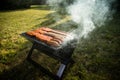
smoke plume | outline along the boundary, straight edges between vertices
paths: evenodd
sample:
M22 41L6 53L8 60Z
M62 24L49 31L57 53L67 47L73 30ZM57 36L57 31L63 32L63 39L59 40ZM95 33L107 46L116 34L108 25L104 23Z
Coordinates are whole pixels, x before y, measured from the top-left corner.
M67 4L67 1L71 1L69 0L49 0L47 1L49 5L54 5L53 9L55 10L59 8L59 4L63 3L65 6L66 4L65 8L67 12L71 17L72 21L75 21L73 22L77 23L78 27L79 28L75 29L71 32L70 31L70 35L72 34L78 36L76 37L80 39L82 37L86 38L90 32L94 30L97 27L99 27L105 24L105 22L111 19L113 17L111 16L113 12L110 8L111 7L111 3L115 0L74 0L71 4ZM68 38L67 39L68 41Z

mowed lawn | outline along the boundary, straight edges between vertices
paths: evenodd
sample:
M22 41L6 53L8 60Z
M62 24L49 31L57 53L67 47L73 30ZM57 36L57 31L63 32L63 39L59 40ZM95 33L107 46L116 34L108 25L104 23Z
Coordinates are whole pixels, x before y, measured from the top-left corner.
M51 80L53 79L46 75L37 68L25 60L27 54L28 54L30 47L31 49L32 44L22 37L19 35L23 32L38 28L44 25L47 26L50 24L49 28L50 27L55 28L67 31L63 26L67 26L68 23L70 27L71 26L75 26L76 27L73 22L72 23L68 17L67 16L68 20L63 14L63 17L59 16L62 20L58 20L56 24L54 20L51 19L54 17L50 17L50 14L54 14L51 16L54 16L55 12L50 10L44 5L41 6L33 6L29 9L16 10L10 11L1 11L0 14L0 80ZM74 59L75 63L67 68L63 77L63 80L119 80L120 78L120 13L116 13L113 17L113 20L112 20L105 25L95 29L90 35L89 38L83 39L80 40L74 53L72 57ZM37 54L35 54L40 52L35 51L33 57L36 61L44 66L54 73L55 73L58 68L59 64L59 62L48 57L48 56Z
M25 39L20 36L21 33L27 31L34 29L36 29L36 27L40 27L41 26L37 26L35 25L40 24L44 21L48 19L47 18L43 18L47 15L53 11L47 10L39 10L32 8L30 9L21 10L11 11L6 11L0 12L0 55L3 55L0 57L4 57L4 55L15 55L20 48L22 48L21 44L25 42Z
M49 10L44 9L40 9L46 7L46 6L42 5L44 6L40 6L36 8L36 6L33 6L29 9L12 10L8 11L1 11L0 14L0 71L1 73L4 69L8 69L9 67L7 66L10 66L5 64L7 64L15 61L16 60L15 57L17 54L23 53L27 53L25 52L26 46L30 48L31 46L30 42L28 45L23 44L28 40L26 40L21 36L20 35L21 33L31 30L41 27L42 26L37 24L40 24L46 20L47 20L46 16L51 13L54 12ZM22 58L21 56L20 58Z
M36 28L35 25L39 24L46 20L48 18L43 18L48 14L52 12L53 11L45 10L41 10L31 9L28 9L24 10L12 11L0 12L0 43L1 41L0 45L1 47L0 46L1 50L0 50L1 52L0 53L4 55L4 54L15 53L17 49L18 49L21 47L18 45L24 42L24 40L20 38L22 37L18 35L21 33L35 28Z

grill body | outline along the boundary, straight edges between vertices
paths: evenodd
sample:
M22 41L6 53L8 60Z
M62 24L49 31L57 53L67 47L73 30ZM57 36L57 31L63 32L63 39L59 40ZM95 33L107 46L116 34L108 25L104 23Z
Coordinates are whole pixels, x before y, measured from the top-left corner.
M65 45L58 47L56 47L50 46L39 40L34 37L32 37L25 33L20 34L26 38L26 39L30 41L34 44L34 48L36 48L36 49L41 51L42 52L43 52L48 55L58 60L62 61L66 61L71 57L76 45L76 40L72 40L70 41Z
M70 62L71 58L72 55L76 45L77 40L76 42L76 40L72 40L70 41L65 45L59 47L55 47L48 45L34 37L32 37L29 35L25 33L20 34L28 40L32 42L33 44L33 45L30 51L29 52L28 57L26 58L30 59L31 56L34 49L36 49L53 58L60 61L61 63L60 67L56 75L59 79L62 77L64 69L65 69L67 64Z

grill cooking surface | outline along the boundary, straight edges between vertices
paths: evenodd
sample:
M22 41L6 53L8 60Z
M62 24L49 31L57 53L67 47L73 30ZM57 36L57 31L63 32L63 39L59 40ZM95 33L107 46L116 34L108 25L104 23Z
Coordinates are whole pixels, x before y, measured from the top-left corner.
M43 42L48 45L56 47L59 47L61 44L62 46L62 44L64 40L67 35L67 33L60 31L54 30L49 28L45 28L44 27L34 30L26 32L26 34L39 40L42 42Z

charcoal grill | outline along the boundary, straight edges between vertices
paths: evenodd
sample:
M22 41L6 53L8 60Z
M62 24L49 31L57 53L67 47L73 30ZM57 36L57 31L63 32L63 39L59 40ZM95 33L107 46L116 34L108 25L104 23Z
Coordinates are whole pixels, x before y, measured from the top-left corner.
M25 32L21 34L24 38L25 36L25 38L33 43L32 48L31 48L27 57L28 60L32 60L31 57L33 50L36 49L39 51L40 51L49 56L61 62L61 64L58 71L57 72L55 76L60 79L61 79L62 76L65 69L68 64L69 63L73 60L72 59L71 57L76 45L76 39L71 40L65 45L58 47L51 46L39 40L38 39L27 34L25 33L27 32ZM44 69L43 67L42 69Z

